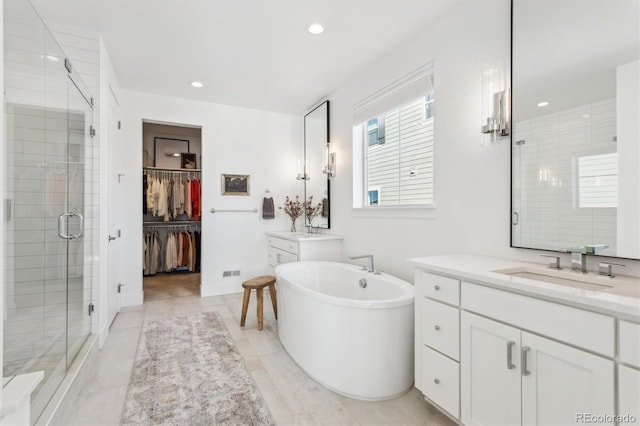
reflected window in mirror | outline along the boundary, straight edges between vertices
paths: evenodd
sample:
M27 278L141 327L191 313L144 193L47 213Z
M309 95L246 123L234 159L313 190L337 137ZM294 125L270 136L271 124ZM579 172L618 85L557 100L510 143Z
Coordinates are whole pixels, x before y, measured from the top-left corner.
M354 160L362 163L353 167L362 167L362 183L354 184L354 193L361 190L361 207L396 206L428 206L433 204L434 98L433 78L430 66L408 75L406 82L396 82L366 99L354 111L353 143L362 145L362 157Z
M590 245L606 246L598 255L639 259L640 252L640 129L637 124L640 111L640 0L613 1L609 0L512 0L512 7L512 163L512 207L511 246L555 251Z

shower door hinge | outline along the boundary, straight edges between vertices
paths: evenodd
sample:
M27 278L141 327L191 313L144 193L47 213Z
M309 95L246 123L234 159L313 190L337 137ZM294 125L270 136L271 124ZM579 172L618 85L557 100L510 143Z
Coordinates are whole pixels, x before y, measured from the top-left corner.
M121 125L121 121L118 121L117 126L117 127L120 131L121 127L122 129Z
M91 302L88 306L88 314L90 317L95 310L95 305L92 303Z
M90 99L90 103L93 107L94 105L94 99L92 96Z
M91 137L94 137L96 135L96 131L94 127L92 126L94 125L90 125L89 133Z
M124 284L120 283L119 283L117 287L117 293L121 293L122 291L122 287L124 287Z
M72 73L73 68L72 67L71 61L67 58L65 58L64 65L68 72L68 73Z
M4 218L6 222L12 221L11 220L12 207L11 209L12 200L10 199L4 199Z

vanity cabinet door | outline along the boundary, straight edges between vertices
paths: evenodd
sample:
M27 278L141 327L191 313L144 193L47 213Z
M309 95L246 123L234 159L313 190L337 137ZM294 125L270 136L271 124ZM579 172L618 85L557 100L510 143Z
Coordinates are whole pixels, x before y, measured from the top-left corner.
M521 360L522 380L522 424L527 425L564 425L585 423L584 417L580 422L580 414L615 414L614 387L614 361L538 336L522 331L522 356Z
M461 419L464 425L519 425L521 421L521 413L520 338L521 330L466 312L461 313Z
M618 368L618 384L619 388L618 397L618 414L623 417L627 424L640 425L640 370L635 369L621 364Z

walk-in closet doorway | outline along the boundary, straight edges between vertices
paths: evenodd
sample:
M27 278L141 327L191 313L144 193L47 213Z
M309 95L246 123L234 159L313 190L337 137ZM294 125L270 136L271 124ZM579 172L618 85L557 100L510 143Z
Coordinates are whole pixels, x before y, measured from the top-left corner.
M143 122L143 233L143 279L144 301L200 295L201 235L202 153L201 128L199 127L150 122Z

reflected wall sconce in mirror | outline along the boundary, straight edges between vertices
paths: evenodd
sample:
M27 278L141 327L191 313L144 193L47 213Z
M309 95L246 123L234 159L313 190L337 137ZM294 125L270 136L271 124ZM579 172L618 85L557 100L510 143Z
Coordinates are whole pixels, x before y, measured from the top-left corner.
M501 71L496 69L489 69L483 73L482 82L482 124L481 131L485 136L482 144L486 145L497 142L500 137L508 136L510 133L510 96L509 89L505 87L505 82Z
M336 156L337 156L336 152L331 152L329 143L327 142L323 157L323 164L322 173L327 174L327 178L330 179L336 175Z
M307 172L308 170L308 161L304 161L304 167L302 170L301 165L301 160L298 160L297 167L297 175L296 179L299 180L310 180L310 178Z

